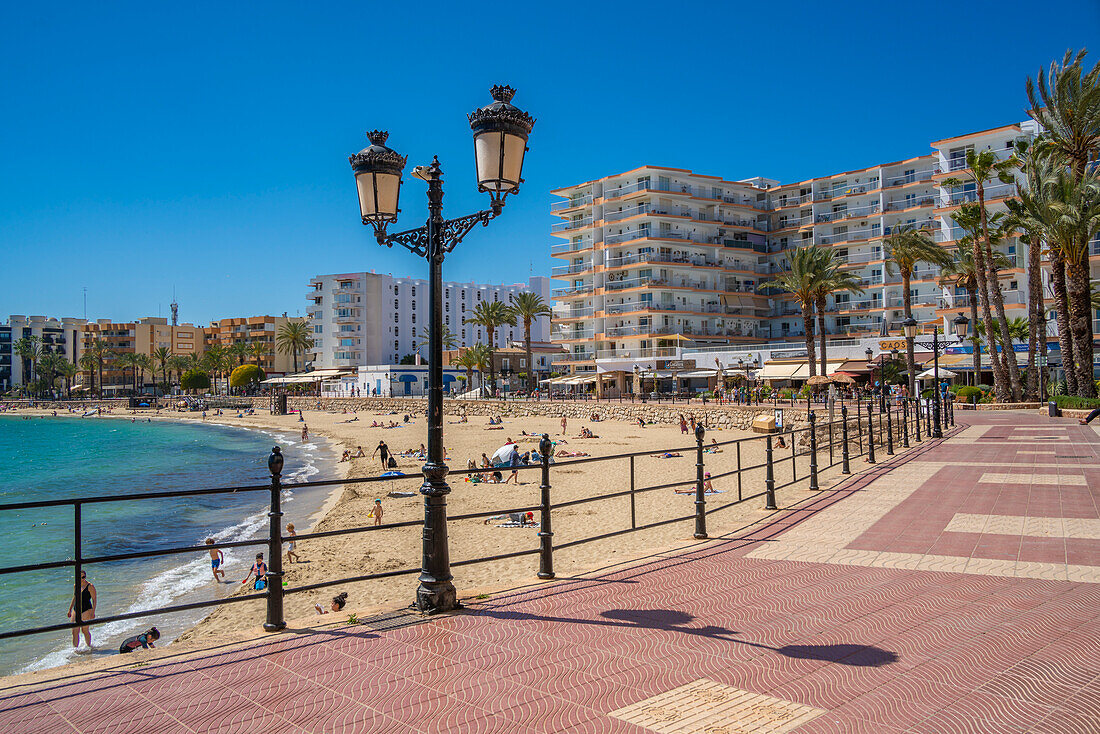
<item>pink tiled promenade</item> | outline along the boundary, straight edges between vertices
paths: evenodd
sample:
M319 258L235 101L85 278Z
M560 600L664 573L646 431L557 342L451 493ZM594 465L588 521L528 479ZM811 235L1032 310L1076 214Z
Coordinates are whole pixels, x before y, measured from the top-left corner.
M932 443L770 517L744 538L714 541L599 577L567 580L470 604L465 613L387 632L361 627L282 635L234 649L30 689L0 692L0 732L72 732L509 732L790 732L982 732L1100 733L1100 437L1094 429L1030 414L958 414L961 430L943 444Z

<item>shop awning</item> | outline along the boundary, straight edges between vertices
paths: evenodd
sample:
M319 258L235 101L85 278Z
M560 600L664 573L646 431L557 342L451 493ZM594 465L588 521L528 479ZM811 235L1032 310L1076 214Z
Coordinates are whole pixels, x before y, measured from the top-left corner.
M974 358L972 354L951 354L941 356L938 361L941 369L949 368L954 371L965 371L974 372ZM1017 365L1022 368L1028 363L1028 352L1014 352ZM981 356L980 369L984 371L992 369L988 353L983 352ZM934 360L927 360L920 366L930 369L934 367Z
M792 379L800 367L806 364L802 362L787 362L769 361L764 363L763 367L757 372L756 378L763 380L786 379Z
M836 361L826 360L826 376L831 375L838 371L845 362L845 360L840 360ZM799 367L792 379L809 379L810 375L809 366L808 362L804 362ZM820 363L817 363L815 370L819 375Z
M702 370L696 370L688 372L682 372L677 375L680 379L689 378L708 378L717 376L717 371L712 369L704 369Z

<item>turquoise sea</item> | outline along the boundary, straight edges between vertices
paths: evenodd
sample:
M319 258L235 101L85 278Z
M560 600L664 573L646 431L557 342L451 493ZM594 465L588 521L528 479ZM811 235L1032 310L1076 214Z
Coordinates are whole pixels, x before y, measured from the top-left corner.
M266 461L273 444L282 447L286 460L284 483L335 477L330 450L320 443L300 443L294 435L217 425L165 421L133 422L126 418L41 417L0 416L0 503L268 483ZM240 540L267 535L267 496L263 491L238 494L94 504L83 506L83 555L87 557L202 543L208 536L220 540ZM98 593L97 617L223 596L239 586L258 547L225 550L229 584L214 584L208 556L172 556L84 566ZM73 558L72 506L0 513L0 566L12 566ZM0 575L0 631L64 622L74 583L71 567L48 571ZM0 640L0 675L61 665L72 657L71 632ZM169 616L125 621L93 627L93 643L102 655L114 652L124 638L155 623L162 632L162 645L204 617L203 610ZM304 530L325 499L321 489L284 495L285 518Z

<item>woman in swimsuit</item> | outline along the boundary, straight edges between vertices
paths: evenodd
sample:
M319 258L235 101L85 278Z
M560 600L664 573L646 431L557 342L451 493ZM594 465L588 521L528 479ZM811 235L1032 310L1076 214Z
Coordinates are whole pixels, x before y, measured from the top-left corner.
M96 588L87 581L86 572L81 571L81 590L79 602L79 610L76 609L78 601L75 597L70 605L67 615L73 622L82 621L89 621L94 619L97 600ZM79 644L79 636L82 631L84 638L89 649L94 649L91 642L89 625L72 628L73 647L77 648Z

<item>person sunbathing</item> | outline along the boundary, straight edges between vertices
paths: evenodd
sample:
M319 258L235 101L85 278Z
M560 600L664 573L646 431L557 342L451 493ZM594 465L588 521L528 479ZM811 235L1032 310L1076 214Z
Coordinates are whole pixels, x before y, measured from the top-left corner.
M580 451L568 451L564 449L560 449L555 455L556 457L567 458L571 458L586 457L590 455L586 452Z
M657 458L677 458L683 456L678 452L666 452L653 455Z
M493 516L486 519L483 524L488 525L492 522L498 522L503 521L504 524L497 527L535 527L539 525L534 520L533 512L516 512Z

